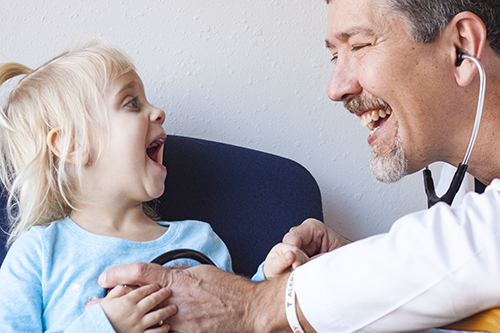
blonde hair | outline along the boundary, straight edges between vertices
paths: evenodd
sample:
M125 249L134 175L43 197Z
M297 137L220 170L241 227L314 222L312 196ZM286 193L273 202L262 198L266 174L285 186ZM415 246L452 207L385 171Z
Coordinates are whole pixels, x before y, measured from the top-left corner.
M109 82L121 75L135 69L131 59L120 49L100 41L92 41L84 45L63 53L34 70L18 63L6 63L0 65L0 85L18 75L25 75L13 89L9 96L6 106L0 111L0 178L9 195L7 207L10 226L9 244L23 232L35 225L46 225L53 221L62 219L68 216L75 205L79 204L75 184L81 181L81 171L90 152L90 144L89 129L107 120L103 94ZM54 155L47 145L47 136L51 130L57 130L57 148L60 157ZM73 164L66 163L68 153L77 151ZM103 137L98 137L97 142L102 145Z

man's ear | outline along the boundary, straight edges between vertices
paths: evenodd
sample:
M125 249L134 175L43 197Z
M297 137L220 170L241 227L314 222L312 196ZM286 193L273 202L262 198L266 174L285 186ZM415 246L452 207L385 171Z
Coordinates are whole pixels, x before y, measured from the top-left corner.
M477 67L473 62L465 60L463 61L457 61L459 51L460 52L481 59L487 42L486 38L487 34L486 28L482 20L476 15L470 12L461 12L455 16L449 24L445 33L452 33L453 49L450 48L451 56L456 67L455 73L455 77L458 85L464 87L469 85L477 72Z
M59 158L61 158L61 154L58 148L58 145L59 147L58 141L61 137L61 129L59 128L54 128L48 133L46 141L49 148L52 152L55 155ZM67 163L74 164L76 163L76 153L74 149L74 144L71 144L71 147L65 159Z

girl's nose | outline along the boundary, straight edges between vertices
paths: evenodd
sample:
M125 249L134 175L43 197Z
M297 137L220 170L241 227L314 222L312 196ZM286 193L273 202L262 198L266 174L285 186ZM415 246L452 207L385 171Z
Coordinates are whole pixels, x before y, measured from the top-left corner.
M153 109L150 115L151 121L154 122L158 122L161 124L163 124L165 120L166 116L165 112L162 109L152 106Z

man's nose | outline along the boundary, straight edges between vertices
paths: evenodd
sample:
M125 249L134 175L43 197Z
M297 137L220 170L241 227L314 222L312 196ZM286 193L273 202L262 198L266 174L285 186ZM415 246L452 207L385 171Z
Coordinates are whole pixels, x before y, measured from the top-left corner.
M328 88L328 95L331 100L336 101L345 101L350 99L355 96L361 94L362 88L357 78L356 73L354 69L344 65L339 61L335 66L334 70L331 77Z

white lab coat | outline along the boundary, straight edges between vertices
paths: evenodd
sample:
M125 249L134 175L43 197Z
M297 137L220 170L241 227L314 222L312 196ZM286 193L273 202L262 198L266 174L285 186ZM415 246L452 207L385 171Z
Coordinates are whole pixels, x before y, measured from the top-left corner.
M326 254L298 268L295 274L296 291L299 304L306 318L318 332L409 332L435 327L466 317L483 309L500 306L500 180L496 178L483 194L468 193L464 196L462 204L453 208L440 202L430 209L407 215L396 221L388 233L375 236L353 243Z

